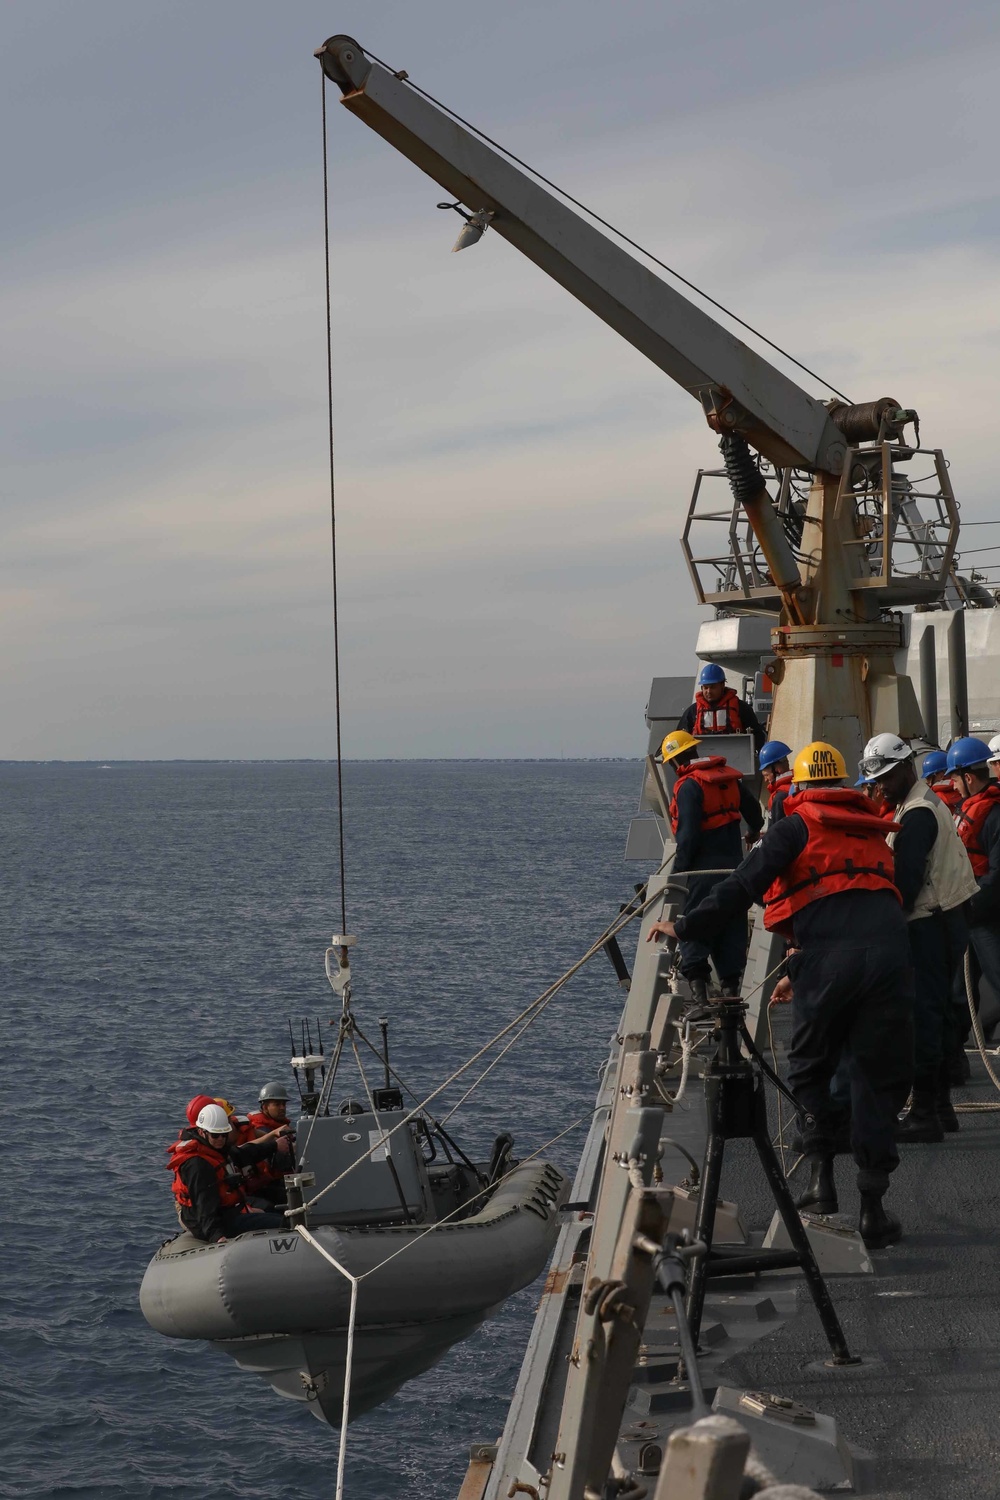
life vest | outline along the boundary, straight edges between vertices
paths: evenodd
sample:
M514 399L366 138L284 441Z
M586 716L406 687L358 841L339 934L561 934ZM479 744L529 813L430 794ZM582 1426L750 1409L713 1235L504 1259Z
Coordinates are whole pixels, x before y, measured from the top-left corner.
M976 893L977 887L970 861L957 832L954 820L943 799L934 795L936 788L918 780L895 812L896 821L902 825L906 816L916 808L926 807L933 813L938 826L938 831L928 859L923 884L907 917L910 921L926 917L938 911L950 911L960 906ZM892 833L887 840L891 847L895 844L896 833Z
M1000 783L991 781L983 789L964 800L956 818L956 829L969 857L974 875L979 878L989 871L989 857L982 847L981 838L983 827L993 807L1000 803Z
M795 914L812 902L838 893L859 890L888 890L900 900L894 881L892 860L886 837L899 826L887 823L873 812L868 800L852 789L810 787L785 798L785 817L799 815L806 826L808 838L804 849L769 887L764 896L764 927L770 931L786 928Z
M685 779L692 778L702 790L703 803L701 827L703 831L722 827L740 819L740 791L741 773L729 766L722 756L697 758L678 769L669 812L672 831L676 837L678 825L677 790Z
M252 1123L252 1119L231 1115L230 1122L232 1129L230 1136L230 1146L240 1146L256 1140L257 1132Z
M273 1160L262 1160L245 1170L244 1179L248 1191L252 1193L256 1190L282 1180L284 1175L295 1170L294 1135L289 1138L292 1149L278 1152ZM256 1139L271 1132L281 1124L291 1122L276 1122L261 1111L248 1114L247 1121L253 1133L251 1138Z
M197 1136L184 1134L168 1148L167 1169L174 1173L171 1188L180 1209L191 1209L193 1205L188 1189L180 1175L181 1165L195 1157L200 1157L211 1166L216 1175L220 1204L223 1209L238 1207L245 1212L247 1207L242 1190L231 1178L226 1157Z
M950 779L930 783L930 789L954 815L961 807L963 799L961 794Z
M693 735L697 737L708 734L725 733L743 733L743 727L739 709L740 701L735 691L727 687L718 702L710 704L700 691L696 691L694 701L696 711L692 731Z
M776 777L768 790L768 809L770 810L778 793L789 791L793 784L794 772L790 769Z

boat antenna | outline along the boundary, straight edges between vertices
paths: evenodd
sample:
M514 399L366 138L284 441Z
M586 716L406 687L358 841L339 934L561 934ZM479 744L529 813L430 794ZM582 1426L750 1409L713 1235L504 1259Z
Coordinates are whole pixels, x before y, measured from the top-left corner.
M338 581L336 504L334 402L332 343L332 301L329 200L329 174L326 76L321 69L324 258L327 388L327 422L328 434L334 660L334 681L339 863L341 933L347 934L343 782Z

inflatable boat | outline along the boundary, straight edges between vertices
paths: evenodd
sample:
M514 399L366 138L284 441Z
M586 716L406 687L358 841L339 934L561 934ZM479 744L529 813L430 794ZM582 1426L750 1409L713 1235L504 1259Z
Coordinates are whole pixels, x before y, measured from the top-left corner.
M508 1136L500 1137L490 1164L426 1160L427 1127L417 1119L390 1134L393 1112L356 1113L301 1120L298 1134L314 1207L306 1212L306 1226L314 1244L295 1230L250 1233L213 1245L184 1232L162 1246L147 1269L140 1291L141 1310L152 1328L169 1337L204 1340L233 1357L241 1367L265 1377L281 1395L307 1403L317 1417L339 1427L342 1411L351 1284L315 1246L320 1246L359 1282L352 1364L350 1411L352 1419L389 1398L403 1383L432 1366L455 1343L472 1333L504 1300L540 1275L554 1246L559 1209L569 1193L567 1181L553 1165L536 1161L512 1165ZM356 1157L356 1170L343 1170Z

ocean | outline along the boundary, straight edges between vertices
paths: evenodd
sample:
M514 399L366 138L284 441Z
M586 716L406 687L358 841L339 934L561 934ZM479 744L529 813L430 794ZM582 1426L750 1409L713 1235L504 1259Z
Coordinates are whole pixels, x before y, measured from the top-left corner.
M136 1294L148 1259L176 1227L163 1155L194 1092L222 1093L245 1111L265 1080L290 1079L287 1019L335 1016L340 1008L323 975L324 948L340 925L335 766L323 763L55 764L0 765L0 829L5 877L0 894L0 962L3 972L7 1162L0 1313L3 1407L0 1494L22 1497L206 1496L296 1500L333 1496L338 1434L206 1345L162 1339L141 1318ZM636 762L350 762L345 768L348 928L359 937L353 960L355 1012L366 1031L388 1015L394 1064L418 1093L428 1091L586 950L645 872L621 858L641 779ZM499 1436L538 1296L537 1285L516 1296L481 1330L384 1406L350 1426L346 1493L350 1500L455 1500L472 1444ZM510 1127L524 1155L590 1111L623 996L601 954L563 992L451 1123L463 1147L484 1154L497 1131ZM571 1173L587 1121L551 1153Z

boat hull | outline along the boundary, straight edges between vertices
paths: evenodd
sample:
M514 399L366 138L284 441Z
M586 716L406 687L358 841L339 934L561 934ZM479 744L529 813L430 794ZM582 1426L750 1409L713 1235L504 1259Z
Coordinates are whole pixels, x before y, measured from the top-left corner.
M468 1336L508 1297L530 1283L544 1268L556 1239L559 1206L567 1199L568 1183L551 1164L531 1162L514 1169L477 1215L457 1222L362 1229L318 1225L309 1233L359 1280L352 1382L352 1418L385 1400L404 1383L433 1365L456 1342ZM140 1291L140 1306L150 1326L168 1337L207 1340L233 1357L241 1367L263 1375L282 1395L307 1402L318 1418L340 1424L351 1283L297 1233L280 1231L249 1234L212 1246L184 1233L162 1247L148 1267Z

